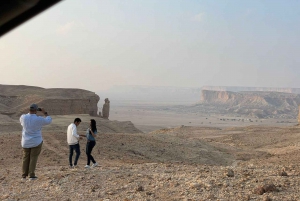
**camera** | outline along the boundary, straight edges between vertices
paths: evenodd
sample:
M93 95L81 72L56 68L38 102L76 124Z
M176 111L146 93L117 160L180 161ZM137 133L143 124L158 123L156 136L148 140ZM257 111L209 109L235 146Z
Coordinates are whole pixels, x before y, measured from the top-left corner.
M42 109L40 108L38 108L37 111L42 111Z

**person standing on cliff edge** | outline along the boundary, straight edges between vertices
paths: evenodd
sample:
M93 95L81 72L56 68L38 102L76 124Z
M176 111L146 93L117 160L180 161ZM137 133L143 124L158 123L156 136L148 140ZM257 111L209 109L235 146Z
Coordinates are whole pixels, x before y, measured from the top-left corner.
M22 139L21 143L23 150L22 176L22 179L26 179L28 175L30 180L36 180L37 176L35 175L35 171L38 158L39 154L40 154L43 142L42 133L41 134L42 127L51 123L52 119L44 109L45 108L38 108L37 104L31 104L29 110L29 114L23 114L20 118L20 122L23 128L22 133ZM37 111L41 111L45 117L37 116Z

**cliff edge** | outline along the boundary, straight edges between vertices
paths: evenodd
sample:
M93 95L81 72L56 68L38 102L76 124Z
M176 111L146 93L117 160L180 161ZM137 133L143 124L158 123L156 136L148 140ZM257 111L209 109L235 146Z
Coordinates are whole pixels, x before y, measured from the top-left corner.
M79 89L54 88L48 89L38 87L19 85L0 85L0 114L4 115L8 115L12 117L17 116L23 113L27 113L30 104L35 103L40 107L46 108L48 112L52 115L58 115L81 114L89 114L93 116L97 115L97 111L98 109L97 104L100 99L98 95L93 92L85 90Z
M248 91L244 92L218 91L202 90L201 95L201 104L216 106L223 113L229 113L242 115L261 118L296 118L298 111L298 107L300 103L300 95L298 94L289 93L260 91L252 92Z

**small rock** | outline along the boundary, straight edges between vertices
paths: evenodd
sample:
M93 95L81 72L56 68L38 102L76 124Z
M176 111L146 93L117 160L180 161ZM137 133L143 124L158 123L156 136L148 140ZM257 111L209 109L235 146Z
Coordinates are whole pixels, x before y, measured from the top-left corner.
M190 186L190 188L194 189L198 189L202 186L198 183L191 183Z
M59 171L60 170L61 171L66 171L66 167L62 167L64 166L60 167Z
M254 188L254 193L260 195L264 194L265 193L265 189L261 186L259 188L258 186L255 190Z
M271 192L278 191L275 185L273 184L267 184L263 186L263 187L266 193L267 192Z
M146 192L146 195L150 195L148 196L152 195L152 192Z
M279 174L279 176L288 176L288 174L284 171L280 171Z
M227 169L224 174L228 177L234 177L234 171L231 169Z
M269 197L267 196L263 198L263 201L271 201L273 200Z
M245 198L246 201L249 201L251 199L250 195L247 195Z
M267 192L273 192L278 191L278 190L274 184L265 184L264 186L256 187L258 188L254 189L254 193L260 195L261 195Z
M138 186L136 189L136 191L144 191L144 190L143 186Z

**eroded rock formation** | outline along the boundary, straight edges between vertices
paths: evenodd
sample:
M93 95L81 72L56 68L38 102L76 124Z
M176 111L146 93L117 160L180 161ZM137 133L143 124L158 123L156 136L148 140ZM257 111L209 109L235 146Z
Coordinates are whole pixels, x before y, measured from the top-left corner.
M298 123L300 126L300 105L298 108Z
M102 112L102 116L104 119L108 119L109 117L110 103L109 99L107 98L105 98L105 103L103 105Z
M273 92L240 92L220 91L216 91L202 90L201 99L201 104L213 105L221 111L225 113L230 113L243 115L262 118L295 118L298 113L298 107L300 103L300 95L298 94L287 93Z
M204 86L200 89L204 90L215 91L224 91L241 92L251 91L272 92L278 92L289 93L293 93L300 94L300 88L284 88L266 87L248 87L230 86Z
M80 114L84 114L97 115L97 104L100 99L98 95L93 92L85 90L79 89L64 89L60 88L46 89L38 87L27 86L7 85L0 85L0 113L12 116L17 116L23 113L28 112L29 105L33 103L37 103L39 107L45 107L50 114L57 115Z

